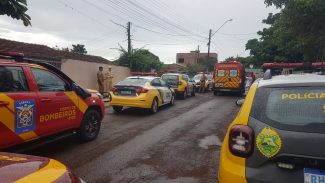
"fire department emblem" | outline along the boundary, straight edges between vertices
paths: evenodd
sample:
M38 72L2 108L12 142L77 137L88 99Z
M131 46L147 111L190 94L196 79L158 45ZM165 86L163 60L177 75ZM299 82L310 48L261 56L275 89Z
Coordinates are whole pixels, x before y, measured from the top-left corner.
M25 133L31 131L32 131L35 129L34 112L35 114L34 108L35 110L35 104L34 100L28 100L24 101L19 101L15 102L15 119L16 117L15 124L15 130L17 134Z
M268 158L270 158L274 156L280 151L282 144L282 142L279 135L278 134L274 129L267 127L262 130L256 138L256 145L258 149L262 154Z

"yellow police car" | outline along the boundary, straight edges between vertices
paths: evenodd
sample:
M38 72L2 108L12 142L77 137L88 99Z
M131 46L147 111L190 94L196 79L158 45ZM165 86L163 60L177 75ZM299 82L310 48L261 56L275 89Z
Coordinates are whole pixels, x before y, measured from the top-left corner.
M158 77L144 76L133 76L129 77L115 85L110 93L111 95L111 105L116 112L121 112L124 107L128 107L141 108L147 109L151 113L156 113L160 106L167 105L173 105L175 100L175 94L173 90L168 87L165 81Z
M316 74L301 74L297 75L284 75L272 77L268 76L263 79L256 81L251 87L238 115L230 125L224 140L221 151L218 178L220 183L285 183L292 182L319 183L324 182L325 176L325 76Z
M194 96L195 96L195 86L194 82L190 80L189 76L185 74L173 73L165 73L167 74L163 74L161 78L170 86L181 99L186 99L189 95Z

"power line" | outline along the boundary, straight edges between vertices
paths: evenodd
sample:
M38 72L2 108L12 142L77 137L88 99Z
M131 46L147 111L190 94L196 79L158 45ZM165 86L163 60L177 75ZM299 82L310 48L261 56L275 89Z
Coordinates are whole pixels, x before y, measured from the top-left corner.
M177 25L173 23L166 19L162 18L161 17L146 9L142 6L140 6L137 4L136 4L130 0L124 0L126 1L131 5L154 17L161 21L166 23L167 24L178 29L179 30L184 31L182 32L187 32L189 34L196 36L196 37L205 38L205 37L191 32L185 29L179 25Z
M152 26L155 24L155 25L158 25L159 27L164 29L170 32L176 32L171 30L170 28L167 28L164 26L162 24L156 21L151 20L150 18L137 10L132 9L130 6L128 6L130 4L127 3L119 0L117 1L113 1L113 0L104 0L104 4L122 13L122 14L125 14L126 16L130 16L130 13L132 13L134 16L132 16L132 18L135 18L139 20L140 19L140 22L146 23ZM158 31L149 30L148 28L145 28L143 26L140 26L138 25L138 28L141 28L152 32L158 33ZM165 35L176 35L176 34L168 34L166 33ZM110 4L106 3L106 1L110 1ZM118 8L114 7L113 5L115 5L118 6ZM195 39L196 41L198 41L198 39L195 38L192 38L192 39ZM164 33L159 32L160 34L164 34ZM177 35L180 35L180 34L177 34ZM199 40L201 42L201 40ZM185 37L185 34L184 37ZM190 35L187 35L190 36Z

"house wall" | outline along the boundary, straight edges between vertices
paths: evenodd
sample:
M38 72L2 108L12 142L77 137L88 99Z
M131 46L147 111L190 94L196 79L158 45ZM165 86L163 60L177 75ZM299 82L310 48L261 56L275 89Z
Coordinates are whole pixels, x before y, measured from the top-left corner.
M196 64L197 60L197 58L207 58L208 54L206 53L199 53L193 52L191 53L177 53L176 58L176 63L179 64L186 66L191 65L192 65ZM210 58L218 58L218 55L215 53L210 53ZM184 60L184 63L180 63L179 60L181 60L179 59Z
M112 67L112 73L114 77L113 80L113 85L129 76L130 76L130 72L129 68L120 66L111 65L107 64L90 62L84 61L67 59L62 61L61 70L77 83L85 88L98 90L97 77L98 67L102 66L104 70L104 74L108 69L108 67Z

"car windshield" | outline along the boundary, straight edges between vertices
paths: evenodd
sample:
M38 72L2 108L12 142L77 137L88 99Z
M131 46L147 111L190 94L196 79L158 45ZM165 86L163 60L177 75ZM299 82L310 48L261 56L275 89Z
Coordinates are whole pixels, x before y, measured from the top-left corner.
M149 80L144 78L128 78L116 84L118 86L141 86L145 85L146 82L149 82Z
M193 80L200 80L202 76L203 75L195 75L193 78Z
M207 77L210 82L213 78L213 76L212 75L208 75Z
M263 88L258 91L255 98L252 114L252 116L262 121L267 123L276 125L285 126L289 128L294 126L298 127L314 125L321 125L325 124L325 87L292 87L290 88Z
M178 85L178 76L176 75L163 75L162 78L165 82L166 81L167 84L172 85Z

